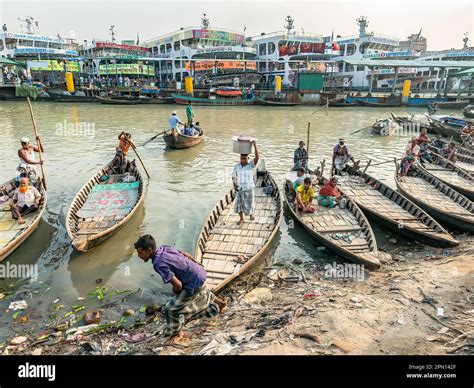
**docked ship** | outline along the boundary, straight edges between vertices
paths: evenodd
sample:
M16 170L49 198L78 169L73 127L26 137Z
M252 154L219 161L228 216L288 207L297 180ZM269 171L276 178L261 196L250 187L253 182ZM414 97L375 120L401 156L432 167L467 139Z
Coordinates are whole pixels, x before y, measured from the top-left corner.
M24 65L21 71L24 78L28 78L48 84L58 84L64 82L64 72L69 71L77 76L79 69L79 57L78 46L75 41L73 31L69 38L64 38L59 35L56 37L51 37L39 34L39 22L32 17L26 17L22 22L21 27L25 30L21 33L10 32L5 23L0 34L0 57L4 57ZM7 80L3 78L3 73L0 77L0 83L6 84ZM6 73L13 71L10 67ZM21 75L15 73L15 77Z
M184 82L185 77L192 76L196 84L203 85L237 85L257 83L260 79L255 62L256 56L255 48L251 47L245 39L245 31L241 32L222 28L211 28L209 20L204 13L200 27L187 27L146 41L145 45L150 51L150 57L156 60L156 74L162 82Z

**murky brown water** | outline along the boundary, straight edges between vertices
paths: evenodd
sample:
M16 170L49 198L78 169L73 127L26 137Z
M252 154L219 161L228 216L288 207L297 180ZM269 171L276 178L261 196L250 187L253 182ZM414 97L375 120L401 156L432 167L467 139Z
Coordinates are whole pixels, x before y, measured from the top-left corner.
M43 221L33 235L7 259L11 264L26 263L38 264L40 270L39 281L14 285L34 304L37 296L42 298L42 306L36 306L39 321L42 309L47 310L49 302L59 297L66 306L77 304L77 297L84 297L97 286L96 279L103 279L101 285L109 285L115 289L135 288L140 287L145 290L141 298L136 298L136 303L150 302L154 297L163 298L163 292L168 292L150 265L142 263L134 254L133 243L139 235L146 232L154 235L159 244L171 244L192 252L202 224L208 213L229 186L229 176L234 164L238 162L238 155L232 152L232 135L245 134L257 137L260 151L265 158L268 170L272 172L278 182L283 182L286 171L292 166L293 152L301 138L306 141L308 120L311 122L310 151L311 166L316 166L324 157L330 165L331 149L339 137L345 137L355 159L381 161L402 155L408 137L383 137L372 135L369 129L350 136L353 131L372 124L377 118L388 117L391 111L402 113L406 109L354 108L330 108L328 116L323 109L313 114L315 107L294 107L280 108L258 107L194 107L195 115L207 135L203 144L187 150L166 150L162 140L155 140L139 150L151 175L143 206L126 226L114 236L89 253L78 254L72 250L64 225L65 215L70 202L86 180L113 157L118 133L123 130L131 132L136 143L141 143L166 128L170 112L175 108L184 119L184 106L104 106L100 104L73 104L34 102L33 106L42 139L46 149L45 164L49 200ZM21 136L34 137L27 102L0 102L0 172L2 182L11 178L18 163L17 151ZM290 229L284 221L276 243L274 257L278 259L333 260L334 256L326 250L318 250L317 245L299 226ZM393 163L370 168L368 172L393 184ZM0 321L0 340L7 332L11 317L5 315ZM66 127L71 124L80 126L78 131L70 133ZM11 283L0 279L0 291ZM421 113L422 109L410 109L411 113ZM0 301L0 308L4 311L8 306ZM382 240L387 233L377 233Z

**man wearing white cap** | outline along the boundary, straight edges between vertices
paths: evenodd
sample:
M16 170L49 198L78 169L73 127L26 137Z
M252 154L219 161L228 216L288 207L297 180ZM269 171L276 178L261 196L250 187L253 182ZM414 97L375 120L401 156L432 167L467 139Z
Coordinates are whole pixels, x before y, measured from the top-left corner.
M172 129L177 129L178 124L183 125L183 124L177 115L177 111L173 111L171 116L169 119L169 128Z
M35 165L42 164L42 161L37 161L34 152L40 152L39 148L30 144L30 140L26 137L22 137L20 141L21 143L21 147L18 151L18 155L20 159L20 164L27 164L30 168L35 169ZM41 148L41 152L44 152L44 148L39 138L36 138Z

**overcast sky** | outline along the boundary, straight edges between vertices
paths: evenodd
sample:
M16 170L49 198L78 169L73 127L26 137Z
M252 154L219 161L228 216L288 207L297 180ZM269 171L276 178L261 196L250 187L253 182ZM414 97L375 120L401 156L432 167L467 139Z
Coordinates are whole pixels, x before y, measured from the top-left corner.
M395 36L404 39L409 35L423 29L422 35L428 38L428 50L437 50L463 47L462 39L465 32L473 39L474 9L472 1L461 0L439 1L435 0L359 1L348 0L342 1L296 1L242 0L238 1L222 0L217 1L181 0L167 1L157 0L135 1L47 0L0 0L0 22L7 24L9 31L20 32L18 17L33 16L39 21L40 33L55 36L59 32L64 38L73 30L78 41L97 39L109 39L109 26L115 24L116 40L136 40L138 32L141 42L148 39L185 27L199 24L203 12L207 13L212 27L223 27L241 31L247 26L246 36L257 35L263 32L271 32L283 29L286 15L294 17L296 29L327 35L334 29L335 35L355 35L358 31L355 19L363 14L369 18L368 31ZM470 46L474 46L470 40Z

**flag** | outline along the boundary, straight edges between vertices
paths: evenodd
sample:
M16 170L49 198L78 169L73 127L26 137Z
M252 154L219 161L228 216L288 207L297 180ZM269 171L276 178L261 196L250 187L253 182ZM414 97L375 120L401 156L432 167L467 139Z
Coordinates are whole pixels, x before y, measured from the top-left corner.
M139 36L137 32L137 38L136 45L139 45Z

